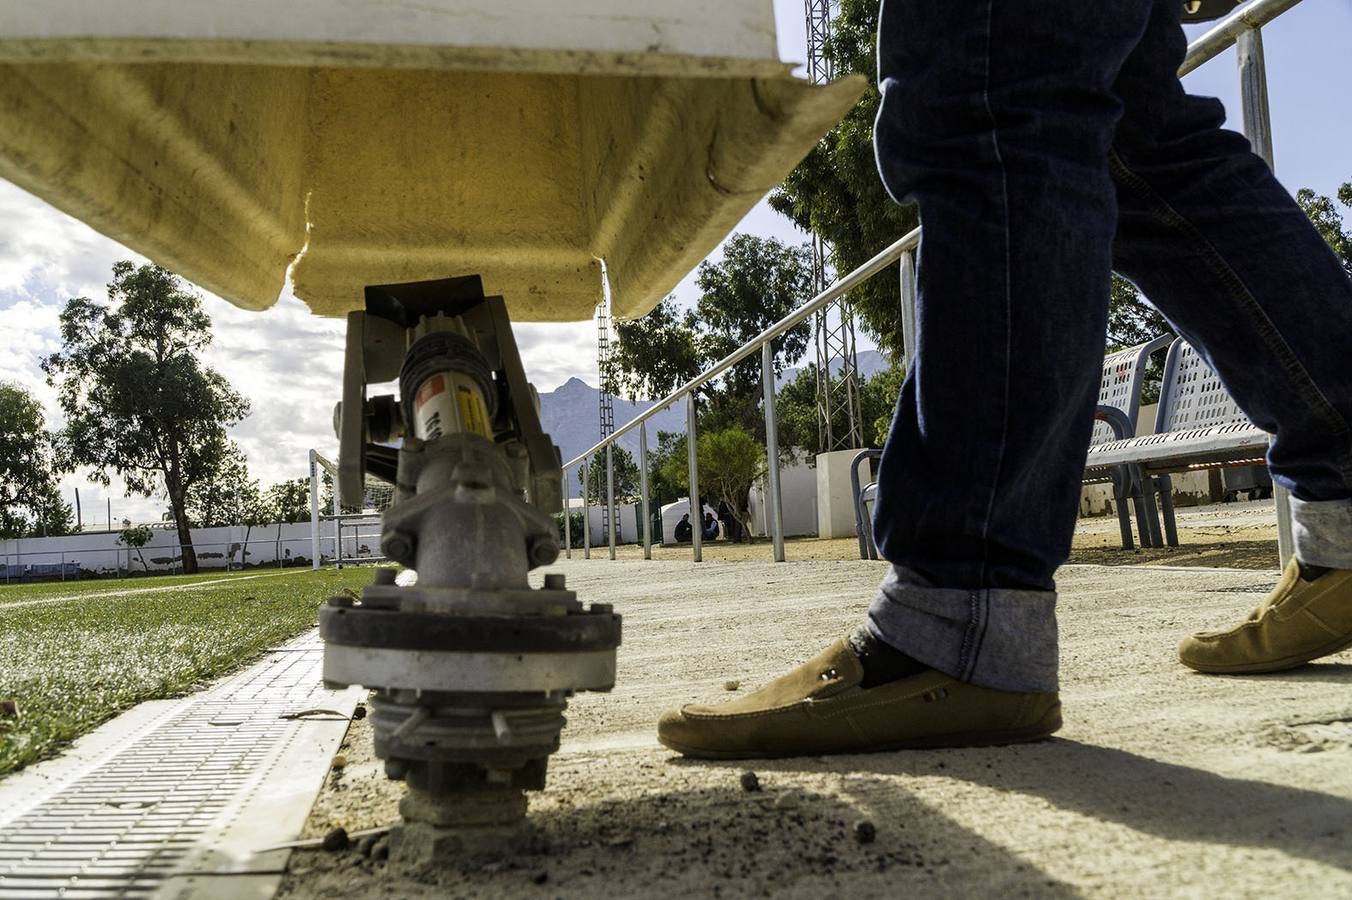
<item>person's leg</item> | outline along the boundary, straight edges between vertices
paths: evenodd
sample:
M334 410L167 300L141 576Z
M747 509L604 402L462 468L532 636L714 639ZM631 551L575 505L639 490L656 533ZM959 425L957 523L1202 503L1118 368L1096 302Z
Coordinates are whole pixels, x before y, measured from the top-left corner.
M1242 136L1222 128L1225 113L1217 100L1187 95L1179 81L1162 76L1175 71L1186 51L1174 3L1160 3L1149 27L1152 34L1122 68L1116 87L1126 106L1110 160L1122 211L1114 261L1209 362L1246 414L1274 438L1267 457L1274 481L1292 492L1297 566L1291 569L1256 617L1233 630L1188 638L1179 650L1184 663L1205 671L1260 671L1289 667L1352 644L1352 281L1301 210Z
M881 554L895 565L869 612L874 636L929 665L976 684L1009 691L1056 690L1057 659L1053 574L1069 554L1104 349L1116 199L1106 160L1122 106L1112 89L1119 68L1141 37L1152 2L910 2L884 4L879 58L883 97L875 137L882 179L895 199L917 201L924 230L918 265L917 349L886 444L879 473L875 528Z
M1116 202L1106 160L1121 106L1110 88L1144 28L1152 0L968 0L884 0L880 23L879 65L882 100L875 136L880 173L894 199L919 203L924 233L919 270L918 355L906 380L880 470L876 535L893 568L870 612L871 633L843 640L759 691L720 706L687 706L663 715L657 733L664 745L697 756L781 755L1008 742L1044 737L1060 727L1052 573L1068 553L1103 352Z

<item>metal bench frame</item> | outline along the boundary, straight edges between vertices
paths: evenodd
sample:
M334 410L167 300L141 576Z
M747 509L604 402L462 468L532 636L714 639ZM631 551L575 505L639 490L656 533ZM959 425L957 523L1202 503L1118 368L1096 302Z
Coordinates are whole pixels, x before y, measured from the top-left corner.
M1151 356L1174 340L1173 334L1165 334L1143 344L1110 353L1104 358L1091 447L1134 437L1145 373ZM1112 482L1124 549L1133 549L1134 545L1128 499L1135 506L1141 544L1148 547L1161 545L1157 515L1152 492L1144 488L1145 478L1132 463L1115 465L1093 465L1086 468L1083 484ZM880 449L861 450L851 462L851 481L860 554L861 558L878 559L869 506L876 497L877 481L861 486L860 468L863 462L881 457Z
M1163 334L1143 344L1110 353L1104 358L1098 403L1095 413L1096 424L1091 437L1090 448L1135 437L1144 379L1151 357L1174 340L1173 334ZM1141 545L1146 547L1161 546L1161 542L1153 494L1144 487L1145 478L1133 464L1097 465L1091 456L1087 461L1082 484L1112 483L1123 549L1129 550L1134 548L1128 500L1134 505Z
M1090 459L1098 467L1128 465L1140 472L1148 506L1153 506L1153 495L1158 489L1164 516L1164 529L1169 546L1178 546L1170 473L1231 466L1264 465L1269 435L1250 422L1200 353L1181 337L1171 345L1165 367L1160 403L1153 434L1104 443L1091 448Z

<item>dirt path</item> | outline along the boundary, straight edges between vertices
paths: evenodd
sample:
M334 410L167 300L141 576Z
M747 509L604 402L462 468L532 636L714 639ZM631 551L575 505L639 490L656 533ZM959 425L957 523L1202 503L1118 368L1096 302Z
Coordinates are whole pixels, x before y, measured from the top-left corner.
M737 765L685 761L656 745L651 726L662 708L690 700L726 698L725 681L735 678L744 692L808 656L858 622L883 568L878 563L827 560L791 564L590 560L556 566L588 600L613 602L626 617L618 686L610 695L583 695L571 704L563 751L552 761L549 788L532 800L532 817L549 841L542 853L466 869L450 864L434 878L410 881L357 854L298 853L283 893L292 897L823 897L978 896L1093 897L1352 895L1352 653L1280 676L1213 678L1183 671L1172 655L1179 635L1241 617L1275 580L1275 572L1070 566L1060 576L1065 729L1054 740L1020 747L812 758ZM334 779L308 825L316 835L336 823L354 829L392 822L398 793L369 757L369 733L353 731L344 774ZM763 790L748 794L738 782L744 768L756 770ZM861 844L854 831L863 819L876 827L876 841Z

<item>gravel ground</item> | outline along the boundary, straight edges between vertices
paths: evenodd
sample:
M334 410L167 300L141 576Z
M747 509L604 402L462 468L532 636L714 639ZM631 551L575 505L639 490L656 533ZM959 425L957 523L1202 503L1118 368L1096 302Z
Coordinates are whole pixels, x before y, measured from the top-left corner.
M1272 500L1178 508L1176 515L1180 547L1122 550L1118 522L1114 515L1079 519L1070 562L1106 565L1158 565L1272 569L1278 568L1275 521ZM796 538L786 541L786 558L791 561L818 560L858 560L858 541L852 537L841 539ZM707 542L702 549L706 562L765 561L771 558L771 545L766 539L751 544ZM654 560L690 560L692 552L689 545L652 547ZM636 545L617 546L617 559L641 559L643 550ZM608 546L592 547L592 559L608 558ZM581 547L574 548L574 558L582 558L584 551Z
M611 695L580 695L571 706L563 750L551 763L549 788L532 799L531 820L546 839L539 853L465 866L451 860L439 871L411 879L354 851L296 853L283 897L420 897L995 896L1193 897L1352 896L1352 653L1281 675L1220 678L1190 674L1173 659L1176 640L1191 630L1228 623L1245 614L1275 581L1276 571L1195 570L1186 568L1069 566L1060 575L1065 728L1053 740L1010 748L910 752L728 764L685 761L656 745L651 726L662 708L690 700L727 698L727 680L747 691L812 654L858 622L883 568L877 563L829 560L774 564L594 559L557 564L584 599L614 603L626 618L618 685ZM332 777L307 826L316 836L339 824L353 830L394 822L400 786L388 784L369 754L369 731L356 722L343 751L346 766ZM760 791L743 789L746 770L755 770Z

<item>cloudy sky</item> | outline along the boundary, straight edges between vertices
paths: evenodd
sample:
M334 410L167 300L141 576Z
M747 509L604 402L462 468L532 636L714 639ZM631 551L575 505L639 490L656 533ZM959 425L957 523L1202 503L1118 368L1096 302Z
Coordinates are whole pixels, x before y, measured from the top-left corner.
M287 294L267 313L243 312L209 294L203 299L216 327L208 361L251 401L253 413L232 432L248 455L252 472L264 485L306 474L306 453L312 446L332 457L335 452L330 413L339 393L343 338L340 320L313 317L303 304ZM0 335L6 352L0 352L0 379L26 385L44 402L53 425L57 420L53 392L45 385L37 361L58 348L57 320L65 300L74 296L102 297L113 261L138 256L8 183L0 182ZM1265 28L1277 173L1290 190L1308 186L1328 195L1352 175L1352 163L1344 149L1352 144L1352 117L1347 114L1345 66L1347 48L1352 45L1352 4L1345 0L1309 0ZM595 330L590 322L571 324L521 324L516 329L528 374L541 391L551 390L573 375L595 384ZM113 519L157 520L165 505L161 501L124 497L119 483L103 490L78 472L66 478L62 488L69 499L79 487L87 524L106 520L106 499L111 499ZM1238 116L1238 91L1232 51L1188 77L1191 91L1221 97ZM774 0L782 59L797 62L804 59L801 0ZM795 241L805 237L762 203L746 217L739 230ZM694 300L693 286L688 278L676 291L687 303Z

